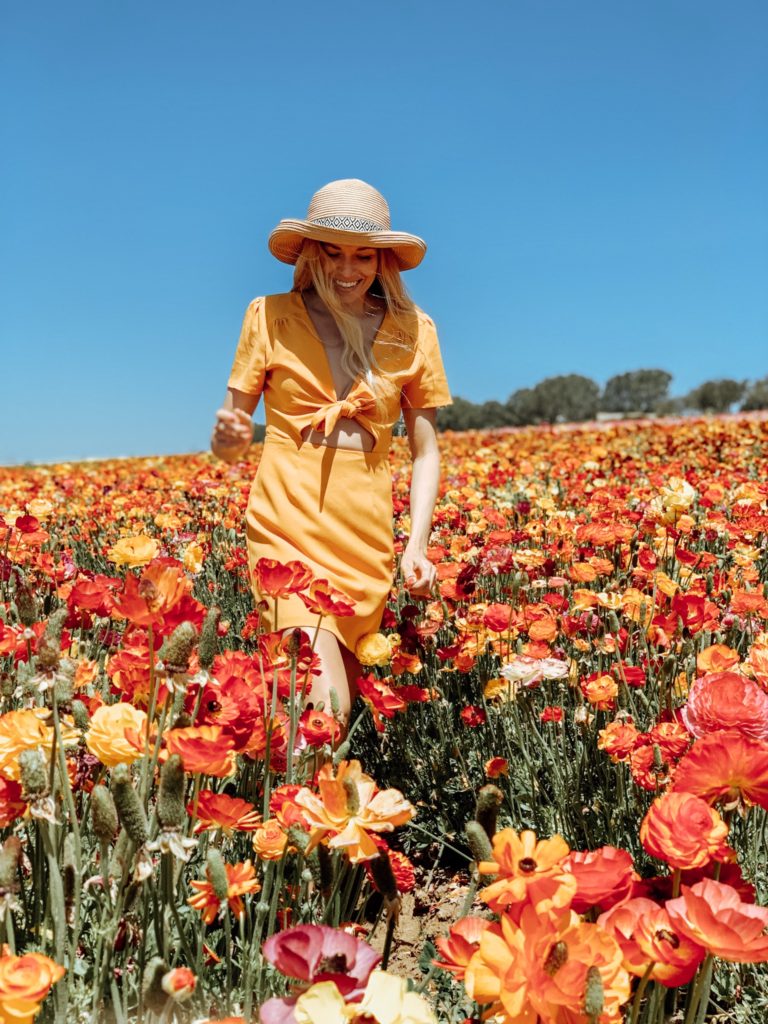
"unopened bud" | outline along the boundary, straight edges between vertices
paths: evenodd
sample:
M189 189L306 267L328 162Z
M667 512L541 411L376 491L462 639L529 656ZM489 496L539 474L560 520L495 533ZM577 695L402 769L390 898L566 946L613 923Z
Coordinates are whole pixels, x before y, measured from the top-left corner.
M288 845L296 848L299 852L303 853L309 842L309 835L299 824L292 824L287 830Z
M373 882L377 890L388 900L393 900L397 898L398 892L397 883L393 872L389 855L386 850L380 850L379 855L367 862Z
M336 690L332 685L329 689L329 698L332 712L334 717L338 717L340 713L340 707L339 698Z
M48 771L46 761L39 749L30 748L21 752L18 759L22 789L22 798L27 802L47 795L49 791Z
M346 759L350 750L350 742L347 740L341 743L334 753L333 760L333 765L338 765L341 761Z
M85 731L89 728L90 717L87 708L82 700L74 700L71 706L72 716L76 727L81 731Z
M208 611L202 627L198 649L198 660L202 669L210 670L218 650L218 641L217 628L221 613L219 607L213 606Z
M197 639L197 632L192 624L186 621L177 626L170 638L166 642L164 651L161 655L167 672L171 674L180 674L188 671L190 661Z
M225 863L219 850L214 847L208 850L206 874L217 898L222 902L227 900L229 884L226 870Z
M606 619L608 627L611 633L616 634L620 633L620 622L615 612L612 610L608 612Z
M172 754L162 767L160 774L160 781L157 805L157 817L161 827L168 829L179 829L186 820L186 807L184 797L186 779L182 759L178 754Z
M360 809L360 798L358 788L356 783L353 779L345 777L342 783L346 794L347 812L350 817L356 815Z
M16 585L15 602L18 618L21 624L26 627L32 626L37 620L37 606L33 591L28 586L24 581L18 580Z
M503 792L494 784L489 784L482 787L478 793L475 811L475 819L484 829L490 841L496 833L498 812L503 800Z
M487 834L482 825L478 821L470 820L465 824L465 833L470 850L474 861L478 864L485 861L493 861L492 847Z
M155 1014L161 1015L169 998L162 985L163 979L170 969L163 958L156 956L151 958L144 971L143 982L143 999L145 1007Z
M591 1024L596 1024L603 1012L604 1006L604 987L602 977L597 967L591 966L587 972L584 1011Z
M564 966L568 959L568 945L563 941L558 941L553 944L548 954L544 963L544 970L551 978Z
M118 828L118 815L112 795L105 785L97 785L93 790L91 796L91 815L94 834L100 843L108 844L113 840Z
M130 771L126 764L117 764L112 772L111 789L120 822L131 840L138 847L142 846L148 839L149 835L148 824L144 808L134 787Z
M22 857L22 845L17 836L10 836L0 848L0 893L14 893L18 891L19 887L18 872Z

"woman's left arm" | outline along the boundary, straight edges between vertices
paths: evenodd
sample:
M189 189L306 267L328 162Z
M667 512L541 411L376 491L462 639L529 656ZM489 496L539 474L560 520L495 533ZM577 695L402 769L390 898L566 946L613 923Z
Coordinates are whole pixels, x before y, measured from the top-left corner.
M410 514L411 524L410 537L401 559L401 571L407 588L413 596L428 596L435 582L436 572L426 553L430 535L435 504L437 499L440 471L440 457L436 431L436 408L416 409L408 408L402 410L412 455L412 477L410 495Z

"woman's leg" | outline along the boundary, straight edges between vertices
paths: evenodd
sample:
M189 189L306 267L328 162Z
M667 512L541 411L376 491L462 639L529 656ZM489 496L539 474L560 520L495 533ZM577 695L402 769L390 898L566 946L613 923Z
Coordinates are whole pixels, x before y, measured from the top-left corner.
M321 628L318 633L314 651L320 657L320 674L311 676L310 687L306 699L315 705L321 700L324 704L325 713L331 713L330 691L334 689L338 699L339 711L338 718L345 734L348 727L351 707L356 695L355 681L360 672L360 666L353 654L329 631ZM311 638L314 634L314 627L304 626L304 630Z

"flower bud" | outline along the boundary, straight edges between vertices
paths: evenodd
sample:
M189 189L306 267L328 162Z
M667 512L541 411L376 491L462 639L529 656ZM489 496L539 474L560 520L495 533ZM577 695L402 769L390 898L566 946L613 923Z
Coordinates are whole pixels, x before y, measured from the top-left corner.
M465 833L470 850L473 858L476 863L493 860L492 848L487 833L481 824L477 821L469 820L465 826Z
M186 807L184 798L186 778L181 757L177 754L172 754L161 768L159 791L157 805L157 818L162 828L171 829L179 829L186 820Z
M129 767L124 764L117 764L112 772L111 789L120 822L131 840L138 847L143 845L149 838L148 824L144 808L134 787Z
M182 674L188 671L190 659L194 650L197 639L197 632L192 624L186 621L180 624L166 642L161 657L164 663L166 670L169 674Z
M591 966L587 972L584 1008L585 1014L590 1021L598 1021L604 1009L604 987L601 975L597 967Z
M373 882L377 890L388 900L395 900L398 895L397 884L387 850L380 850L379 855L367 862Z
M353 779L345 777L342 783L346 796L347 810L348 816L354 816L360 811L360 798L358 788L356 783Z
M105 785L98 785L93 790L91 796L91 813L93 830L94 834L100 843L108 844L112 841L118 828L118 816L114 801L110 792Z
M143 998L145 1007L155 1014L161 1015L169 997L163 989L163 979L169 971L168 965L163 958L154 955L145 967L143 979Z
M288 845L296 848L302 854L309 843L309 835L299 824L292 824L287 830Z
M37 605L33 591L28 587L25 581L17 579L16 587L15 600L16 611L20 622L23 626L28 627L32 626L37 620Z
M201 669L210 670L218 649L218 642L217 627L221 612L218 607L213 606L208 611L202 627L198 649L198 659Z
M218 899L223 902L227 900L229 885L224 861L220 852L215 847L208 850L206 874Z
M76 727L81 731L85 731L89 728L90 717L87 708L82 700L74 700L71 706L72 716Z
M337 691L332 685L329 689L329 697L332 714L336 717L338 717L340 713L340 705Z
M495 835L496 831L498 813L503 799L503 793L497 786L490 784L484 786L479 790L475 810L475 819L484 829L489 840Z
M177 1002L187 1001L193 994L196 987L197 979L193 972L187 967L176 967L166 973L162 978L161 985L163 991Z
M350 742L347 740L341 743L334 753L333 758L333 764L338 765L343 760L347 759L350 749Z
M49 791L48 774L46 760L40 750L35 748L30 748L21 752L18 759L22 789L22 798L27 801L45 796Z
M17 892L19 888L18 872L22 857L22 848L21 841L15 836L10 836L0 848L0 894Z

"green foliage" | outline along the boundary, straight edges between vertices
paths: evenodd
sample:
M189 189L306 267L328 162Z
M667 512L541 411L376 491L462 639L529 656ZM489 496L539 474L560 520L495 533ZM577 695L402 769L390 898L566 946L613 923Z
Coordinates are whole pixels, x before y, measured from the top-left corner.
M754 382L749 386L741 406L742 411L752 411L768 409L768 376Z
M668 372L660 369L640 369L611 377L606 383L601 402L601 408L606 411L626 414L633 413L651 413L667 398L668 390L672 377Z
M704 382L689 393L685 400L686 407L707 412L722 413L728 411L734 403L738 402L744 394L747 385L745 381L738 381L731 379L717 379Z

